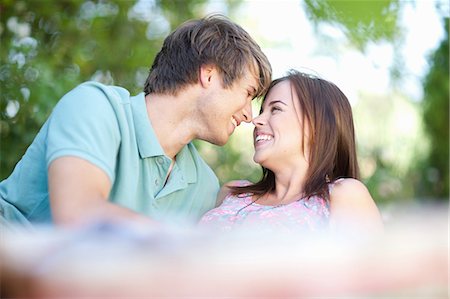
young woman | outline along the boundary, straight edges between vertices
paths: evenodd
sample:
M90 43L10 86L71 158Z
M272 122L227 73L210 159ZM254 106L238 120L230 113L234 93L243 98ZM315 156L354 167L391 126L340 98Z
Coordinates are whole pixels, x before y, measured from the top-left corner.
M383 226L379 212L369 192L362 182L358 180L359 176L355 144L354 128L351 107L346 97L337 86L325 80L292 70L287 76L273 81L263 101L260 115L254 119L254 161L260 164L263 170L262 179L256 183L245 181L234 181L223 185L217 201L218 207L206 213L200 221L201 226L207 226L227 230L248 225L263 225L267 228L293 231L299 229L313 231L331 229L348 233L374 233L382 231Z

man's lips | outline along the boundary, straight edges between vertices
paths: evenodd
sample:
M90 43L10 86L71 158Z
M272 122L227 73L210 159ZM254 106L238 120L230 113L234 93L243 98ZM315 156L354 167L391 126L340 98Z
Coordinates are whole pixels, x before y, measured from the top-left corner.
M236 127L240 125L241 121L233 116L231 119L232 124Z

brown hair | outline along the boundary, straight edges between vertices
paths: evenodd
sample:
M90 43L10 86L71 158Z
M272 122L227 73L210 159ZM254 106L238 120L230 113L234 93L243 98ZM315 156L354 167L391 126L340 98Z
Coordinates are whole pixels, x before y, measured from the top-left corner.
M245 30L225 17L217 14L198 20L190 20L181 25L166 38L160 51L156 56L145 84L144 91L146 95L150 93L176 94L184 87L189 84L194 84L198 82L200 66L207 64L214 64L222 75L224 88L231 87L233 83L244 75L247 68L259 79L259 85L255 96L262 96L269 86L271 79L271 67L267 58L256 43Z
M317 195L329 200L328 191L328 183L333 182L339 178L344 177L359 178L359 174L356 150L354 127L351 107L347 98L335 84L311 75L291 70L287 76L274 80L269 87L267 94L276 84L288 80L298 97L303 119L309 127L310 136L308 141L310 146L309 165L304 186L305 198ZM230 188L233 194L250 193L261 195L275 190L275 174L270 170L263 167L263 174L261 180L254 184L247 186Z

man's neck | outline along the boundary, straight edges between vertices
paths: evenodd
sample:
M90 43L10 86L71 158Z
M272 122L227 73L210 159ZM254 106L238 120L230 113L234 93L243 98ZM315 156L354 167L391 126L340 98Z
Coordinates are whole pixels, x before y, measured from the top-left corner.
M150 94L145 97L148 116L160 144L165 153L169 158L173 159L184 146L189 143L195 138L194 127L192 124L190 107L187 99L169 95Z

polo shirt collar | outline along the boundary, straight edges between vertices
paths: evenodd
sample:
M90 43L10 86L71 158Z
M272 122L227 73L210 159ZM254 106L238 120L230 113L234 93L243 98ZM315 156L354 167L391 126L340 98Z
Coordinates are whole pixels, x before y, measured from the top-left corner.
M141 158L146 158L158 156L164 156L165 154L157 138L148 116L145 101L145 97L144 93L141 93L131 98L131 105L133 116L134 127L136 134L136 140L139 152ZM188 183L195 183L197 180L197 170L194 158L197 152L193 144L191 143L183 147L177 155L177 163L181 171L185 176Z
M145 101L145 97L144 93L141 93L131 98L131 106L133 115L134 127L136 134L136 140L139 152L141 158L145 158L157 156L166 155L165 154L157 138L148 116Z
M193 158L195 154L196 150L193 144L189 142L189 144L184 146L181 151L177 154L177 159L176 161L181 171L185 176L186 179L188 183L195 183L197 180L197 170L196 165Z

